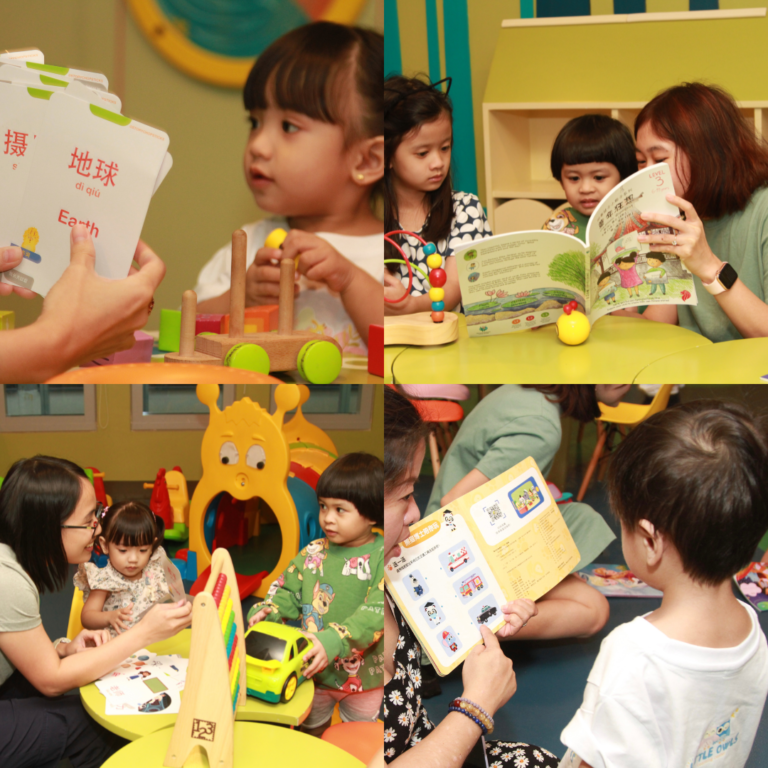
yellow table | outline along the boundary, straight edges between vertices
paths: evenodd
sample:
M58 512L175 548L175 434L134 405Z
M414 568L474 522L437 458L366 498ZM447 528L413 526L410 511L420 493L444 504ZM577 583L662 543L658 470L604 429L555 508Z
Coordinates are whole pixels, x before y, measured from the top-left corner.
M132 741L174 724L176 720L177 714L129 715L105 715L106 699L93 683L80 689L82 703L91 717L113 733ZM248 696L245 705L237 710L237 720L273 723L290 726L297 726L303 722L311 708L314 692L314 685L312 681L305 681L297 689L291 701L285 704L273 704ZM191 630L187 629L173 637L150 646L149 649L159 655L178 654L188 659L190 646Z
M714 384L759 383L761 376L768 375L768 338L729 341L685 350L676 354L658 359L641 370L634 380L635 383L681 383Z
M364 768L364 764L348 753L329 743L297 731L261 724L236 722L234 729L234 768L257 765L276 766L283 768ZM122 749L103 764L103 768L161 768L171 739L172 727L167 727L136 740ZM208 766L207 760L201 755L197 756L194 749L184 768L192 766Z
M713 343L697 333L675 326L634 318L606 316L596 322L587 341L582 345L570 347L558 341L554 325L548 325L536 331L524 331L491 337L469 338L463 316L459 323L459 339L453 343L437 347L388 347L385 359L395 383L485 383L628 383L633 381L640 371L661 358L698 347L710 347ZM689 382L694 380L689 376L680 380Z

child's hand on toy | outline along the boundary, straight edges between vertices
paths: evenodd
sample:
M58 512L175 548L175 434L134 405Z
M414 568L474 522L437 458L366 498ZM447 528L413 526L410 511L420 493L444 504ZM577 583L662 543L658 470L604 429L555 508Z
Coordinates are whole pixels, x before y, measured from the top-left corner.
M289 232L282 246L280 253L283 259L299 257L298 266L298 271L309 280L323 283L333 292L341 294L348 288L358 268L325 240L313 234L294 229Z
M312 662L304 669L303 674L306 679L311 679L317 673L325 669L328 665L329 660L325 649L315 636L310 633L302 632L309 640L313 642L313 646L303 657L303 662Z
M70 655L101 646L111 640L111 635L108 629L104 629L92 630L84 629L75 637L71 643L65 644L63 643L58 646L57 650L62 651L64 656Z
M520 599L509 602L502 607L502 612L504 616L505 623L496 633L497 637L504 639L512 637L516 634L527 624L530 619L538 614L538 607L536 603L529 599Z
M16 246L0 249L0 272L13 269L21 264L23 257L21 248ZM25 298L33 298L36 294L28 289L13 285L4 282L0 282L0 296L6 296L15 293Z
M413 297L410 295L401 301L394 301L402 298L406 290L399 278L385 270L384 275L384 298L390 300L385 305L387 314L396 315L411 314L413 311L411 304Z
M246 306L252 306L278 303L280 270L279 263L283 253L281 249L263 247L256 252L255 259L246 272ZM298 296L299 286L295 282L294 287L294 296Z
M127 606L108 612L109 619L109 623L118 634L123 631L127 630L129 628L128 623L132 620L133 605L132 603Z
M260 622L264 620L272 611L271 606L265 606L252 616L248 620L249 628Z

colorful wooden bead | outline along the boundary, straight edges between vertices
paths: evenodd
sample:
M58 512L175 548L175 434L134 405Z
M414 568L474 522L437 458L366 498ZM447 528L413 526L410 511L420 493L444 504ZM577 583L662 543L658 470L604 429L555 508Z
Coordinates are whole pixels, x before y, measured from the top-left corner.
M431 301L436 302L443 301L445 294L444 288L434 287L429 290L429 296ZM431 273L430 275L430 283L431 281Z
M442 257L438 254L433 254L428 256L426 261L427 265L430 269L434 269L438 268L442 266Z
M431 307L433 311L443 311L445 307L445 305L444 301L435 301L437 302L432 302Z
M429 256L436 253L436 247L434 243L426 243L423 248L423 252L425 256Z
M444 318L444 311L433 311L431 314L432 321L436 323L443 322Z
M442 288L445 284L447 280L447 275L444 269L438 268L434 268L429 274L429 281L432 286L438 288Z

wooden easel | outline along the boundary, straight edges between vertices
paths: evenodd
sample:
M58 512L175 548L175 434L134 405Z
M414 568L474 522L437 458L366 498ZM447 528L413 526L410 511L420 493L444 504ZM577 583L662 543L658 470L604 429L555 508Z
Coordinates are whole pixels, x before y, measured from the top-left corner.
M227 549L219 548L213 553L210 576L204 590L196 595L194 602L190 654L184 694L179 713L164 763L169 768L179 768L202 764L202 752L206 752L209 768L233 768L234 756L233 728L237 706L246 703L246 659L242 610L235 572Z

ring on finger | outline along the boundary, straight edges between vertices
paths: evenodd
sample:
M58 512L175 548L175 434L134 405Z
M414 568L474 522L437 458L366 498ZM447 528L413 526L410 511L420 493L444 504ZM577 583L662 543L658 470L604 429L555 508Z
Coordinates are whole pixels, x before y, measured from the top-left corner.
M677 246L677 242L676 238L673 238L672 244L673 246Z

